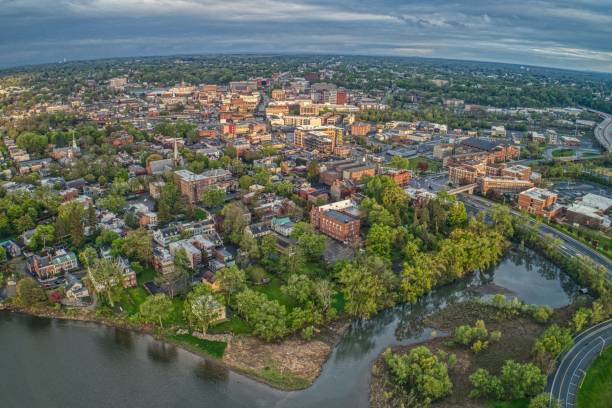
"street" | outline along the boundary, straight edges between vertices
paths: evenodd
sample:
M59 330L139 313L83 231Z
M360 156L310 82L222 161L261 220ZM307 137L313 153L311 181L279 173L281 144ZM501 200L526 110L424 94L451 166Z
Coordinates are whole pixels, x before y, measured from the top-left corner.
M539 232L542 236L551 235L561 240L562 244L560 248L565 255L572 256L585 256L589 258L598 265L602 265L610 276L612 269L612 263L608 258L571 237L560 231L545 224L541 224L539 228ZM488 210L494 203L486 199L472 195L460 194L459 197L464 203L468 211L477 212ZM521 215L517 210L511 210L514 215Z
M552 397L558 399L564 408L574 408L576 405L576 396L589 366L604 349L612 343L612 319L592 327L581 333L574 338L574 346L566 353L565 353L559 362L558 367L551 382L546 386L546 391L551 393Z

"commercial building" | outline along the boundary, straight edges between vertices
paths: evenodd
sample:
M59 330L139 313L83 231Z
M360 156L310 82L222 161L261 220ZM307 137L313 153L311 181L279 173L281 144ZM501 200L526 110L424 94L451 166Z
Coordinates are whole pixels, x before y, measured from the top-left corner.
M609 214L612 209L612 199L594 194L590 193L583 197L578 201L567 207L565 215L568 222L577 224L591 228L610 228L610 218Z
M522 180L513 178L499 177L490 177L486 176L477 178L477 185L479 189L483 194L487 194L491 192L500 194L511 193L517 193L533 187L533 182L526 180Z
M562 207L555 205L558 197L556 194L544 189L534 187L527 190L520 192L517 200L517 204L520 209L529 213L530 214L544 217L550 219L554 218L559 212Z

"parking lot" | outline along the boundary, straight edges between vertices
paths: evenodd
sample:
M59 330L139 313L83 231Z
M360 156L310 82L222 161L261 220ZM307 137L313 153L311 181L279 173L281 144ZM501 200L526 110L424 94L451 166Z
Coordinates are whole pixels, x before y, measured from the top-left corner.
M592 183L580 181L563 181L554 183L550 190L558 194L560 202L571 202L589 193L595 194L608 197L612 197L612 189Z

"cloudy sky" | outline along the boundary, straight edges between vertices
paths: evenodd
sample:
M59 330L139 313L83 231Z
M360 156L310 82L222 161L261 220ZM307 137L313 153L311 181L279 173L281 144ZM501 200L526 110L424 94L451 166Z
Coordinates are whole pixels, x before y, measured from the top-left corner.
M267 53L319 53L420 56L494 61L612 72L612 0L464 0L330 0L65 0L0 0L0 67L67 60L150 55L258 52Z

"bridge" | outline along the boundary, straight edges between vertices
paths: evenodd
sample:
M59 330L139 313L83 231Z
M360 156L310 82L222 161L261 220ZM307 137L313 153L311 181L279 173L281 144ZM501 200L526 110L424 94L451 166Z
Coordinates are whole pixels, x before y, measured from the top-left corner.
M462 193L464 193L473 194L475 189L477 185L476 183L471 183L473 184L469 184L452 189L447 191L448 194L452 195L456 195Z

